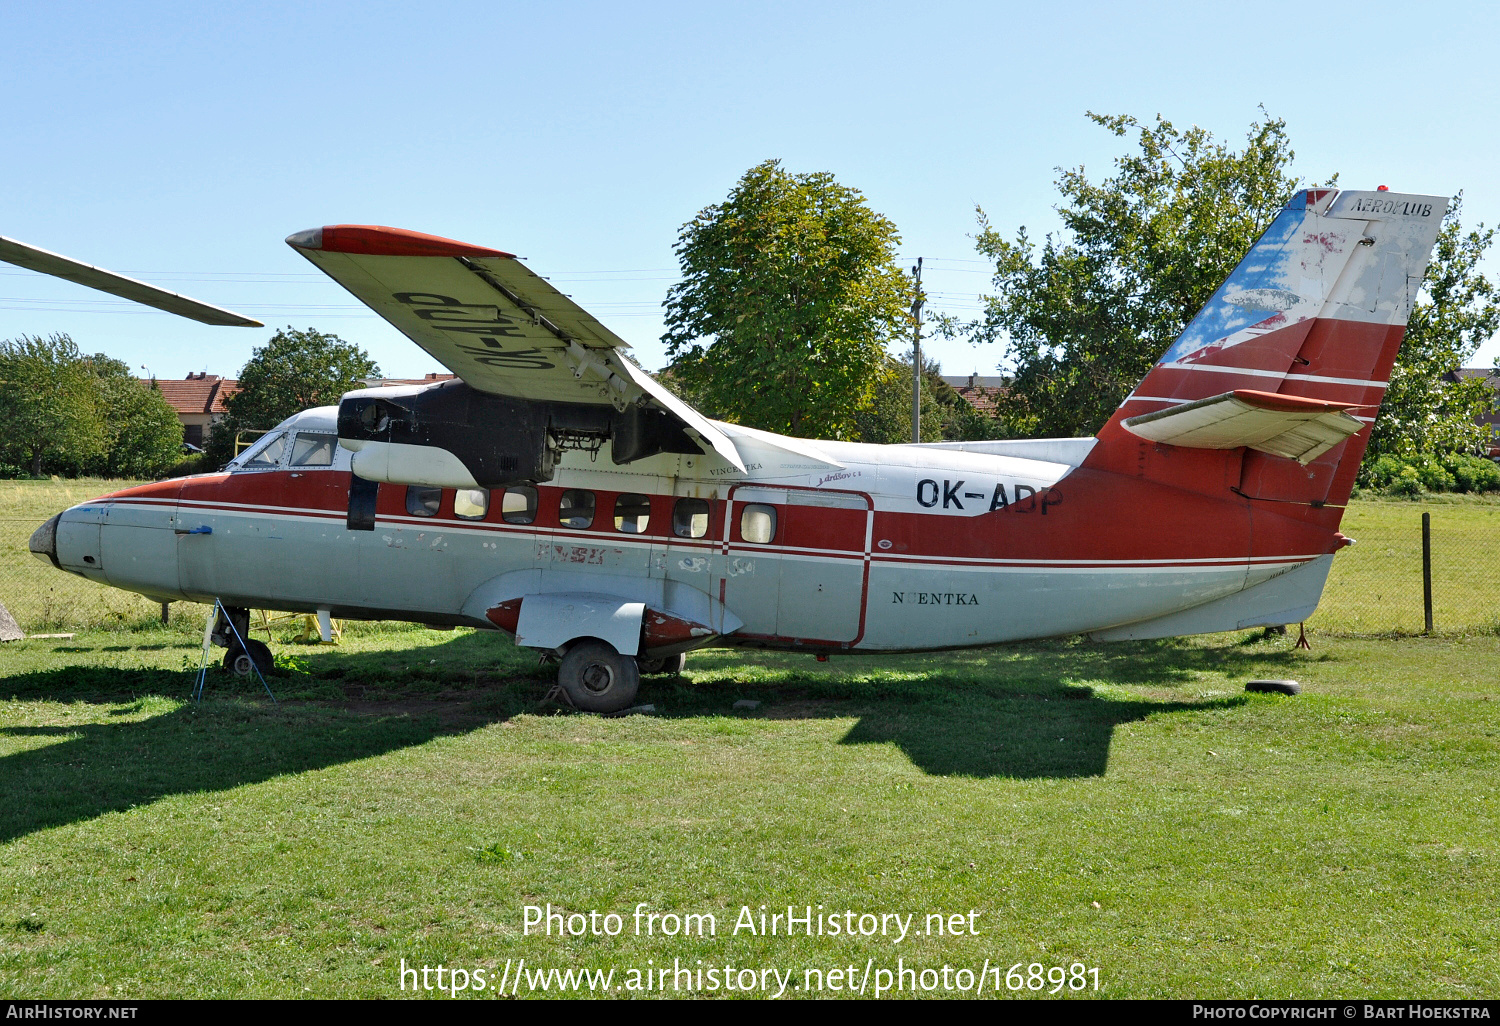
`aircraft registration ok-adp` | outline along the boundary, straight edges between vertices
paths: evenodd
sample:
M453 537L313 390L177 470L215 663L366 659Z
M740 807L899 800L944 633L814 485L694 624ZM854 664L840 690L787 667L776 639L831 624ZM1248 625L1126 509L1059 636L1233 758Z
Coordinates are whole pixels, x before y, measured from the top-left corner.
M705 419L625 357L624 342L508 253L393 228L342 225L296 233L287 242L459 377L439 384L364 389L286 420L220 472L132 487L68 509L35 531L30 549L60 569L158 600L221 601L241 630L249 607L499 630L560 660L559 683L575 708L607 713L631 705L641 674L678 668L691 648L735 644L823 654L944 649L1083 633L1102 640L1164 637L1299 622L1316 608L1335 553L1350 542L1337 530L1447 205L1442 197L1313 188L1298 193L1095 438L886 445L798 439ZM220 624L231 667L270 658L260 641L243 646ZM6 242L0 257L61 274L28 248ZM193 316L193 301L163 293L160 305ZM154 305L150 286L132 283L120 293ZM204 305L202 319L235 316Z

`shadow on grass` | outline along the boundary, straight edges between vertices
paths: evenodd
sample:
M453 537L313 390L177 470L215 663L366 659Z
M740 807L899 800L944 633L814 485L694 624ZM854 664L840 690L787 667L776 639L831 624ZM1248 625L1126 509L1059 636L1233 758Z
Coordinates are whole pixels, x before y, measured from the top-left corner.
M533 675L537 658L491 636L467 635L434 663L428 653L446 650L454 643L409 651L348 652L288 645L277 647L305 659L308 676L268 678L282 704L271 705L257 680L241 681L218 669L210 672L203 703L190 703L195 671L89 665L51 668L15 674L0 680L0 692L19 700L46 700L111 706L105 723L0 728L0 736L54 740L0 759L0 843L40 830L142 805L175 794L221 790L379 755L502 721L524 711L537 711L542 688ZM178 645L187 660L197 665L197 646ZM156 703L169 711L142 717ZM492 675L497 663L507 671L502 681ZM174 706L160 702L157 695L186 703ZM89 652L117 651L119 647L86 648ZM73 645L51 650L71 654Z
M1246 678L1286 672L1300 660L1293 651L1236 642L1215 648L1167 641L1105 646L1060 642L935 654L837 657L818 665L807 655L710 651L690 657L690 679L658 682L649 689L673 716L723 711L726 695L763 702L753 715L772 718L859 717L841 744L894 743L918 766L930 774L1013 778L1098 776L1105 772L1114 728L1155 715L1229 709L1246 703L1243 693L1187 701L1172 695L1200 682L1203 672ZM746 661L763 672L760 682L739 680ZM1095 692L1100 685L1112 688L1110 695Z
M493 636L469 633L423 649L354 653L286 647L307 661L309 675L293 680L271 678L284 704L254 700L258 687L215 673L203 702L138 719L154 696L187 699L191 672L90 666L34 671L5 678L0 688L19 699L59 699L112 705L109 723L2 728L3 735L59 739L0 759L0 842L181 793L221 790L386 753L544 709L539 702L553 671L537 667L535 656ZM893 743L927 773L986 777L1079 777L1104 773L1115 727L1154 715L1230 708L1247 700L1239 695L1196 702L1169 695L1204 672L1261 674L1296 659L1291 652L1232 645L1216 648L1150 643L1105 648L1060 643L921 656L841 657L820 665L805 655L711 650L690 657L688 676L643 680L641 701L655 703L665 717L684 719L731 715L734 700L747 697L763 703L751 716L779 719L858 718L841 744ZM1154 694L1108 696L1095 693L1094 685L1137 687Z

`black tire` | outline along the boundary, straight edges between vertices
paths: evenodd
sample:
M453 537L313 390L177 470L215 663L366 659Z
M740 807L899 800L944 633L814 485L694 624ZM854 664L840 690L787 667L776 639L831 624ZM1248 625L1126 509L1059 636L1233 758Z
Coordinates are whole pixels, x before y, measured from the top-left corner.
M252 639L247 642L248 652L240 648L237 643L231 646L224 657L223 665L226 670L237 676L250 677L257 668L263 677L270 673L275 661L269 648L265 643Z
M617 712L627 708L634 702L639 686L639 670L635 657L621 655L613 646L601 641L587 640L575 644L560 661L558 682L573 707L582 711L601 713Z
M1300 683L1290 680L1251 680L1245 686L1245 691L1260 693L1272 693L1293 696L1301 693Z
M685 667L686 654L680 653L673 656L655 659L637 659L640 675L679 675Z

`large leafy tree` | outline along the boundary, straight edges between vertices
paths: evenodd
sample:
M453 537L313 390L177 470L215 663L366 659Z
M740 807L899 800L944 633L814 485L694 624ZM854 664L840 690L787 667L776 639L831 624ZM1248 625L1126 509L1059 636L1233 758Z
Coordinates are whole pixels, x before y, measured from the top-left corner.
M156 477L181 459L182 429L175 412L154 386L141 383L125 363L103 354L83 355L69 336L57 334L43 338L25 337L0 344L0 458L21 463L34 475L49 472L131 478Z
M756 427L802 436L849 437L856 432L856 412L867 406L887 362L886 343L909 326L910 284L894 261L899 238L894 223L870 209L860 191L838 184L830 173L792 174L772 159L748 170L723 202L707 207L681 229L676 250L684 279L670 290L665 303L670 379L715 415Z
M85 464L102 456L108 448L94 371L89 361L67 334L55 334L45 337L22 336L0 342L0 455L29 469L33 476L40 476L45 466Z
M1461 193L1450 205L1373 432L1365 462L1367 467L1382 454L1408 458L1420 454L1483 453L1490 438L1490 428L1477 422L1478 416L1492 411L1495 401L1494 389L1484 378L1450 379L1500 327L1500 307L1493 284L1476 268L1493 241L1496 231L1481 224L1466 232L1460 221Z
M1250 127L1244 148L1234 149L1196 126L1181 130L1160 116L1148 126L1128 116L1087 115L1092 121L1121 138L1134 133L1137 149L1115 160L1115 176L1094 183L1080 167L1060 173L1062 231L1037 246L1023 226L1012 240L1001 235L979 209L978 250L994 263L996 294L986 297L983 318L967 324L945 321L946 331L1003 344L1015 379L997 407L1011 431L1036 436L1094 434L1239 261L1300 183L1288 171L1293 156L1283 120L1264 114Z
M183 429L176 412L163 396L153 380L146 384L139 380L125 363L102 354L96 354L87 360L95 380L96 401L105 438L104 454L82 469L115 478L153 478L163 474L182 459Z
M234 456L234 438L242 430L267 430L293 414L312 407L336 404L344 392L361 387L360 379L380 376L379 367L362 348L335 335L310 329L300 330L289 327L278 330L266 344L253 350L250 359L239 372L239 391L225 401L229 412L210 437L205 463L220 465Z

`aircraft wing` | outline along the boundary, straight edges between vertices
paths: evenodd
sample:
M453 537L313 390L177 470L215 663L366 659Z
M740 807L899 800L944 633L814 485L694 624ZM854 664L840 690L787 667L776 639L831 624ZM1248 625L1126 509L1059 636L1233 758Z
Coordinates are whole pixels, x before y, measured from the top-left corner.
M125 276L11 239L0 237L0 260L35 271L55 276L161 310L212 325L262 327L262 322L148 284Z
M509 253L424 234L380 226L339 225L295 233L286 242L476 390L514 398L614 406L621 410L631 403L644 403L663 409L735 467L745 469L733 442L707 419L661 386L623 354L628 344Z
M1191 448L1228 449L1242 446L1307 463L1365 427L1346 411L1358 405L1250 390L1238 390L1124 420L1125 429L1142 438Z

